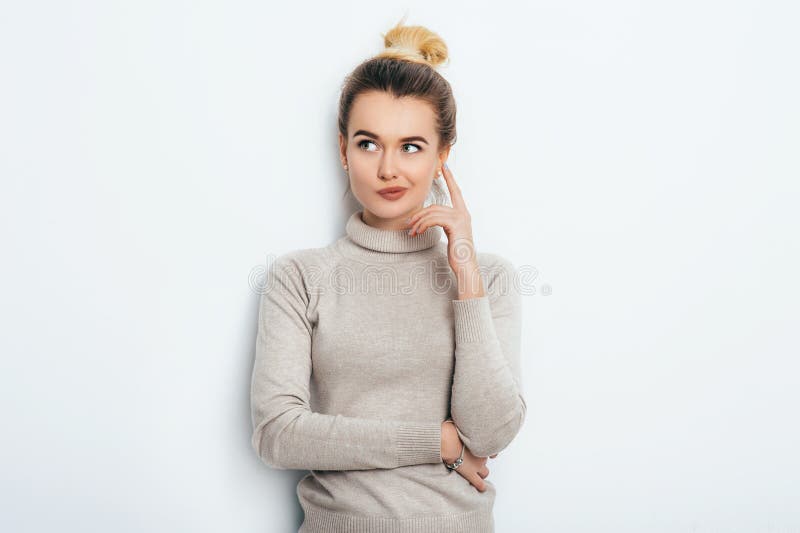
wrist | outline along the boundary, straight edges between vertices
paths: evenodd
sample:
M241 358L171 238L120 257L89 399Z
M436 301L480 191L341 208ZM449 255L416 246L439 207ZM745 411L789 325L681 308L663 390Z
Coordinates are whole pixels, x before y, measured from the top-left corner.
M449 463L453 463L460 456L462 444L455 425L452 421L446 421L442 423L441 430L442 437L441 440L441 459Z
M460 266L456 274L458 299L461 300L472 298L481 297L485 295L483 280L477 260L470 260Z

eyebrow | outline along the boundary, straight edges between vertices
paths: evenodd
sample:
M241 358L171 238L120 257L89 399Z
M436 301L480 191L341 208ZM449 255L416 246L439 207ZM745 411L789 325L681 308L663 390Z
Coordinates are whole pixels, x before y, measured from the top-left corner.
M374 138L375 139L380 140L379 136L373 133L366 130L361 129L356 131L353 135L353 137L359 136L359 134ZM419 136L411 136L409 137L405 137L399 140L403 142L416 141L420 141L426 144L429 144L427 140L423 137Z

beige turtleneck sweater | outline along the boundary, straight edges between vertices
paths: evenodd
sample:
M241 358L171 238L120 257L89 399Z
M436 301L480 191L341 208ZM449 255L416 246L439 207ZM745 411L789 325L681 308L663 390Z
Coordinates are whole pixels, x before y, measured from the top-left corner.
M255 361L251 381L252 444L262 461L273 468L310 470L295 489L306 516L298 533L361 532L493 532L494 485L487 477L485 492L480 492L457 472L447 469L440 458L441 422L452 417L466 446L474 454L485 458L504 449L519 432L526 414L520 371L521 298L514 264L498 255L479 251L477 255L486 295L458 301L456 279L447 261L447 242L439 225L413 238L404 230L383 230L364 224L360 209L348 218L345 235L326 247L301 249L284 254L271 263L260 301Z

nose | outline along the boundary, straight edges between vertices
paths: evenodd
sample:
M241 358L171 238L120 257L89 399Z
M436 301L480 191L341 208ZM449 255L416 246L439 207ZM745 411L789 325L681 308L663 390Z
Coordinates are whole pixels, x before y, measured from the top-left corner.
M392 157L388 155L383 155L378 170L378 176L381 180L396 179L398 172L394 161Z

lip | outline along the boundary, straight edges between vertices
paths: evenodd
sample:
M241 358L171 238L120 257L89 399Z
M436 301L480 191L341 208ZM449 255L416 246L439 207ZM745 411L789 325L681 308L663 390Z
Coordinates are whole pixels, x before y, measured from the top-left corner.
M402 187L388 187L377 191L385 200L393 201L397 200L403 196L408 188Z

